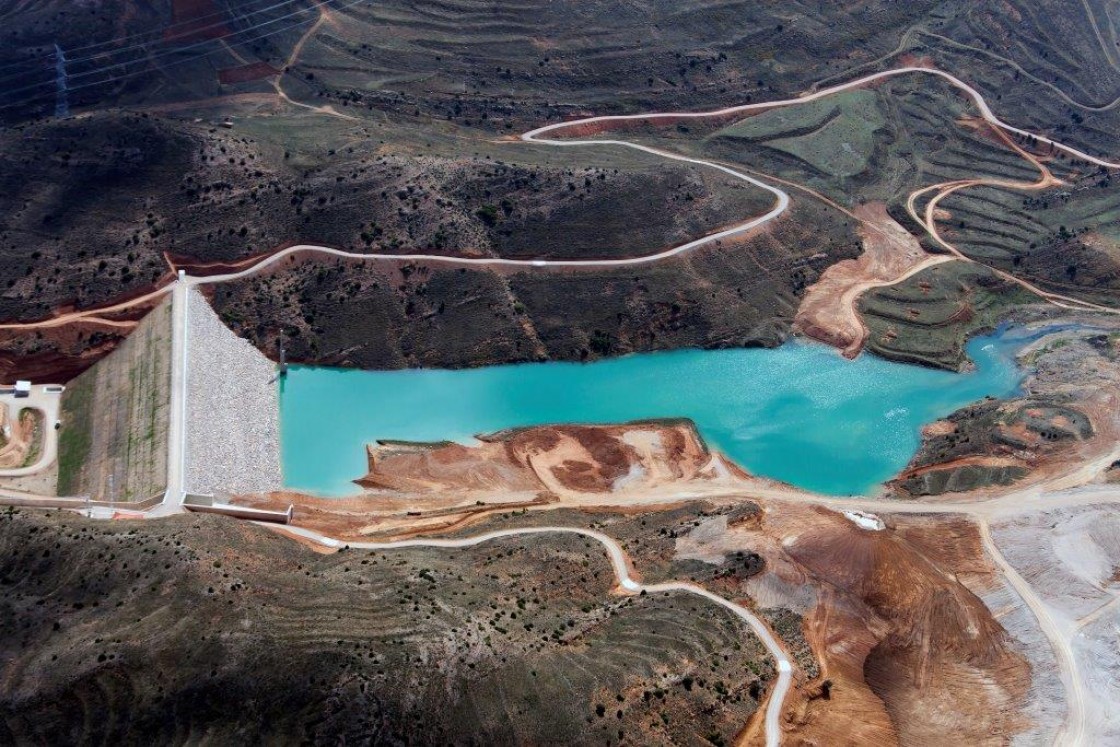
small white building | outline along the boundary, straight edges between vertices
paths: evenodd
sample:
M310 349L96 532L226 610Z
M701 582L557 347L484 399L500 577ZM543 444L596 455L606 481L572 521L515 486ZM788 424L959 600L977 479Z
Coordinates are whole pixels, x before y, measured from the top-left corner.
M24 398L29 397L31 390L31 382L27 380L17 380L15 384L14 393L15 397L20 398Z

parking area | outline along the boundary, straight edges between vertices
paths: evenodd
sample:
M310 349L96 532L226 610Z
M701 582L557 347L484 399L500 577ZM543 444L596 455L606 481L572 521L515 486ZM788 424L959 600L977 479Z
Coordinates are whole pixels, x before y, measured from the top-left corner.
M20 477L38 473L53 464L57 457L59 416L62 392L66 389L60 385L33 385L29 382L20 382L16 385L0 386L0 474L0 478Z

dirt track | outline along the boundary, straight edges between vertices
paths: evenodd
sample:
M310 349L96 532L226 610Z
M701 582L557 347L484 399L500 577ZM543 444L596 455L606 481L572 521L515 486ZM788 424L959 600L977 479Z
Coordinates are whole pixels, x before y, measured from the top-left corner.
M1004 577L1014 588L1017 594L1030 609L1053 649L1061 670L1062 680L1068 695L1068 718L1056 741L1075 745L1086 744L1085 698L1082 679L1078 672L1075 656L1069 639L1055 623L1046 606L1031 586L1006 560L993 541L988 522L980 518L977 522L982 541L989 556L999 567Z
M572 129L578 132L597 125L628 121L647 121L726 117L731 114L798 105L899 75L924 74L943 78L966 94L978 108L982 119L1002 132L1031 137L1037 141L1099 166L1120 170L1120 164L1092 156L1074 148L1005 123L996 116L978 91L951 74L934 68L907 66L873 74L791 99L742 105L706 112L669 112L591 117L544 126L521 135L522 142L555 147L610 146L630 148L671 160L711 168L774 194L776 201L774 207L762 215L728 228L649 255L616 259L570 260L537 260L447 256L422 253L406 254L356 253L317 245L301 244L281 249L238 271L201 278L185 277L188 284L213 284L236 280L252 275L297 252L312 252L351 259L396 262L420 262L458 266L551 268L632 266L660 261L758 228L781 216L788 208L791 199L787 192L747 173L716 162L693 158L622 140L583 140L541 139L542 135ZM1005 142L1043 171L1038 183L1024 183L985 179L966 180L927 187L912 194L908 201L908 209L916 221L959 259L974 262L939 236L934 221L935 205L951 193L967 187L983 185L1032 190L1043 189L1059 183L1037 159L1004 137ZM0 329L30 329L59 326L81 318L125 326L132 322L116 322L102 317L152 300L169 291L170 286L164 286L137 298L100 308L68 313L38 322L3 324ZM1014 276L994 271L1056 305L1115 313L1120 311L1043 290ZM924 217L917 214L916 203L923 194L939 190L926 208ZM348 116L302 105L333 116Z
M953 260L952 256L927 254L916 238L888 216L885 205L879 203L857 206L854 215L858 221L863 251L859 258L841 261L828 267L816 283L807 288L794 320L794 330L840 349L847 358L854 358L862 349L869 333L857 309L857 300L867 290L897 284L928 268Z
M524 260L454 257L425 254L397 255L352 253L314 245L300 245L283 249L239 271L202 278L185 277L175 288L180 293L191 286L226 282L254 274L300 251L357 259L394 262L417 261L455 265L514 266L535 268L624 266L655 262L757 228L779 217L790 204L786 191L727 166L619 140L546 140L539 136L585 125L622 120L647 120L722 116L754 109L796 105L893 76L905 74L931 74L947 80L971 98L987 122L1003 131L1031 137L1080 159L1108 168L1119 169L1119 165L1005 124L994 115L980 93L948 73L928 68L904 67L867 76L795 99L741 106L710 112L678 112L591 118L546 126L521 135L524 142L555 147L602 145L632 148L668 159L710 167L772 193L777 200L769 212L724 230L651 255L609 260ZM936 504L859 499L827 499L781 487L751 487L751 493L771 500L819 504L832 508L850 507L866 510L935 513L962 513L975 517L983 527L986 549L1035 615L1068 670L1067 686L1070 702L1070 716L1064 737L1073 744L1084 736L1084 710L1081 681L1070 659L1068 642L1054 629L1029 586L1010 568L986 532L986 518L999 513L1036 510L1044 505L1073 505L1081 502L1120 503L1120 488L1077 488L1071 493L1054 493L1070 483L1069 476L1059 481L987 500ZM601 541L610 553L621 587L629 592L674 589L697 593L728 608L755 628L779 662L779 681L766 712L767 744L777 744L781 706L791 676L787 657L765 627L750 612L690 583L644 587L630 577L626 557L615 541L597 533L567 527L549 527L535 531L578 533ZM935 185L912 194L909 205L912 214L935 239L961 259L971 261L939 236L935 223L936 204L956 190L982 185L1034 190L1052 187L1057 180L1035 159L1021 150L1021 154L1043 170L1038 183L977 179ZM172 289L167 285L138 298L102 308L70 313L39 322L0 325L3 329L30 329L58 326L82 319L116 323L103 317L158 298ZM406 546L464 546L507 534L529 532L512 530L463 540L411 540L400 543L350 543L355 546L383 549ZM1018 278L1009 278L1054 304L1119 313L1115 310L1044 291ZM648 496L651 503L715 495L700 489L696 493ZM298 528L295 533L329 546L338 546L340 541ZM920 218L917 212L917 201L925 192L937 191ZM1095 463L1077 472L1076 479L1094 477L1101 465ZM858 283L844 293L844 303L850 305L861 290ZM176 454L177 431L172 428L172 454ZM180 508L161 505L153 515ZM926 266L923 262L904 273L903 278Z
M780 719L784 700L792 682L793 665L784 649L766 624L745 607L738 605L695 584L687 582L672 582L644 585L631 576L632 563L622 547L612 538L599 532L568 527L549 527L501 530L463 539L419 539L396 542L359 542L338 540L304 528L290 526L277 530L332 548L348 547L357 549L382 550L416 547L459 548L483 543L503 537L549 534L575 534L593 539L603 545L608 554L620 588L629 594L635 594L678 591L699 595L709 601L724 607L748 624L777 661L778 681L769 695L765 716L766 747L777 747L781 740Z

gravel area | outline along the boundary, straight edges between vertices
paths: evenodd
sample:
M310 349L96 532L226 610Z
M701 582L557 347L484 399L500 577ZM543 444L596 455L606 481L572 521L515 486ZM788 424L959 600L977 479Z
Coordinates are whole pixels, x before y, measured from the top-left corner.
M187 335L187 416L185 488L188 492L206 494L263 492L282 488L280 454L280 418L278 386L274 380L278 368L250 343L236 335L224 325L204 297L196 289L189 290Z

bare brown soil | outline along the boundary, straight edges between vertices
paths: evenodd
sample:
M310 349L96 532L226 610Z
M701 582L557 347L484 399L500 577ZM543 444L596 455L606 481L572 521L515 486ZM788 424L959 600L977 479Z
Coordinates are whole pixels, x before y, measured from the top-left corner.
M166 30L164 34L165 41L177 43L195 42L210 39L218 39L231 33L222 21L219 9L214 0L173 0L172 5L173 26Z
M0 329L0 381L13 381L20 378L43 382L64 383L73 379L113 351L140 322L161 301L162 293L155 296L114 304L115 310L102 312L95 310L77 311L71 308L62 308L50 319L24 329L15 325Z
M62 383L70 381L112 351L121 341L126 330L118 328L107 328L95 322L82 322L55 329L44 330L31 334L0 331L0 380L10 382L21 378L40 382Z
M1022 713L1032 671L994 614L972 590L998 584L998 576L984 554L975 525L965 519L889 516L883 531L863 530L837 512L815 507L765 504L758 520L731 527L726 520L705 520L676 544L679 553L714 559L748 548L763 557L767 572L747 585L753 594L763 594L773 605L775 589L811 589L811 602L801 609L802 631L820 668L816 677L800 679L787 704L784 738L790 744L997 744L1031 725Z
M364 487L402 492L483 491L541 492L562 495L572 493L599 493L648 489L671 483L729 474L733 469L718 455L710 454L689 421L626 424L622 426L557 426L520 429L480 437L481 445L387 443L368 447L369 474L355 482Z
M927 254L915 236L907 231L888 215L885 204L876 202L857 206L853 211L859 222L857 230L863 247L863 253L857 258L843 260L830 266L815 283L806 289L794 320L794 330L840 349L847 358L855 357L862 349L869 333L857 310L858 297L868 289L891 285L932 265L947 261L946 257Z
M240 271L253 266L265 260L271 256L298 243L294 241L285 241L268 250L240 260L202 262L188 255L175 254L164 251L164 258L173 272L184 270L193 277L205 277L230 273Z
M696 482L707 452L682 424L657 426L533 428L490 436L475 448L458 445L384 445L371 450L371 473L378 492L340 501L281 495L256 498L256 506L295 501L295 523L336 536L393 538L471 533L516 526L591 525L623 542L642 577L652 580L687 573L692 580L748 605L753 598L796 611L801 624L777 627L794 652L805 646L795 687L785 709L784 741L794 744L997 744L1033 726L1027 699L1033 674L1012 638L977 594L1002 583L984 552L976 526L968 519L903 515L881 516L887 528L869 532L839 513L818 507L750 498L689 517L689 505L679 501L624 509L603 505L618 500L617 481L640 465L650 472L677 464L691 465L692 473L662 479ZM493 496L495 479L521 489L519 502L468 504L471 488L487 484ZM670 463L650 458L634 433L672 439ZM755 744L762 736L755 719L739 737L742 744ZM943 424L931 431L945 435L950 429Z
M266 78L280 74L280 70L266 62L256 62L232 68L223 69L219 71L219 82L224 85L242 83Z
M237 497L240 504L283 510L293 505L300 524L333 536L361 537L373 535L396 538L454 530L478 524L493 514L531 509L610 504L617 513L628 503L654 502L664 506L679 503L675 495L685 491L742 489L757 480L719 454L709 451L689 420L672 420L589 426L576 425L531 427L481 436L477 444L435 443L381 443L368 447L369 474L355 481L367 490L356 497L327 499L287 492Z

